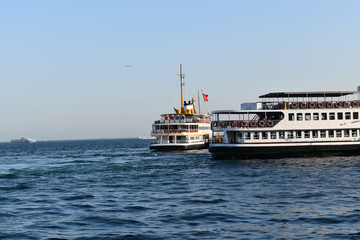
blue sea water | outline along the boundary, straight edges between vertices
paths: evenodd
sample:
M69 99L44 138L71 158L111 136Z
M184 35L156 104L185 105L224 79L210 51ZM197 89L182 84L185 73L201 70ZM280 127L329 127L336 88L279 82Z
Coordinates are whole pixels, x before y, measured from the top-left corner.
M182 152L149 152L149 141L134 139L121 139L117 140L101 140L40 142L33 144L0 144L0 239L360 239L360 157L314 158L238 161L213 161L206 150Z

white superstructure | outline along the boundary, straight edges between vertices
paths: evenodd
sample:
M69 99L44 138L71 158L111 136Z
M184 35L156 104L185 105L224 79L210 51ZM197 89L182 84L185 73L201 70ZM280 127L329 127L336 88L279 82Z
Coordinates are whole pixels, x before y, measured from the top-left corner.
M178 150L197 149L208 148L209 138L211 134L210 119L209 115L203 114L186 114L176 113L174 114L162 114L160 120L155 121L152 126L152 135L156 139L152 140L150 148L156 150Z
M355 155L360 154L360 144L359 137L360 121L359 117L360 113L359 91L338 91L334 92L291 92L271 93L260 96L263 101L252 104L242 105L242 110L238 111L221 110L213 112L213 134L209 149L214 159L228 159L236 158L240 159L261 158L298 157L349 155Z

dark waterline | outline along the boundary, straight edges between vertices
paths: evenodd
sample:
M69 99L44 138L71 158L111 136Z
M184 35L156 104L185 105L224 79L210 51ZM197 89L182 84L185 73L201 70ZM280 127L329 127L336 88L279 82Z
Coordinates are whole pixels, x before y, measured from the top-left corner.
M325 239L360 239L360 157L352 157L234 161L213 161L207 150L183 152L149 152L149 141L134 139L114 140L64 141L42 142L31 144L0 144L0 239Z

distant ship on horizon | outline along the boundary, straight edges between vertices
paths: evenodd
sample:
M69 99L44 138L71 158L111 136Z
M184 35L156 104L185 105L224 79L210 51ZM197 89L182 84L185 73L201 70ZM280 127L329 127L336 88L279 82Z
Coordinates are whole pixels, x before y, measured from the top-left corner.
M155 139L155 137L149 136L139 136L138 139L143 140L148 140Z
M34 139L22 137L19 139L14 139L9 142L14 143L34 143L37 141Z

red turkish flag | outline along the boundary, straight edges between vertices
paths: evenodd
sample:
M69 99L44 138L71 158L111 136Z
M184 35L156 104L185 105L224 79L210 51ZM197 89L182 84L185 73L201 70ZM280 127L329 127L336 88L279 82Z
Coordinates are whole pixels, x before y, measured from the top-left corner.
M209 101L208 100L208 95L207 95L203 93L203 97L205 102Z

